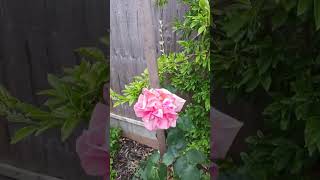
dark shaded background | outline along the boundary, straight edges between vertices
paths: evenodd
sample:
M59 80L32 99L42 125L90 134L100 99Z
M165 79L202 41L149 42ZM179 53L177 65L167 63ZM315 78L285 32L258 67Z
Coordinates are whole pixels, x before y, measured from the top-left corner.
M85 46L96 46L102 36L106 34L109 27L109 0L103 0L0 0L0 84L7 88L11 94L26 102L38 105L44 101L45 97L36 96L37 91L48 88L47 77L47 73L60 74L63 67L69 67L80 62L80 60L74 52L74 49ZM66 180L82 180L97 179L86 176L80 166L79 160L75 150L75 137L81 133L81 128L65 143L60 142L60 134L56 131L48 132L41 136L28 138L24 141L15 145L9 145L10 138L17 127L7 123L5 119L0 119L0 163L7 163L22 168L48 175L63 178Z

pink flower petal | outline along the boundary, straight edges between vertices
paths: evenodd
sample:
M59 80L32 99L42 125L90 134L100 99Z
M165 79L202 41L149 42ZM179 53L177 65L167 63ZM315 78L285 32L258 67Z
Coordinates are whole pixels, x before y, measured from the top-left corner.
M165 89L151 89L149 90L145 88L142 91L142 92L134 106L134 109L136 116L141 118L146 128L151 131L159 129L167 129L171 127L176 127L176 121L178 118L178 112L180 112L183 106L186 101L183 99Z

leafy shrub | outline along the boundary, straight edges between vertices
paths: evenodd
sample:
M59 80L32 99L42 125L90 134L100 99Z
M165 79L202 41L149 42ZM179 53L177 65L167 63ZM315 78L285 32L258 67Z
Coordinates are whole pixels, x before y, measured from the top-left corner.
M113 165L114 158L116 154L120 147L119 140L121 137L121 129L117 128L110 128L110 145L109 143L110 149L110 177L112 180L117 178L117 173L113 168L112 169Z
M187 116L183 116L179 118L178 123L176 128L169 128L166 142L168 146L167 152L164 154L162 160L158 151L154 153L150 156L146 162L142 162L140 167L132 179L155 180L163 180L168 178L166 177L174 177L177 179L190 180L194 180L201 179L206 180L210 179L208 167L210 166L209 162L205 155L200 151L196 149L187 149L187 142L185 138L185 133L189 131L194 128L190 120ZM172 171L168 171L169 168Z
M30 135L38 135L51 128L60 128L63 141L67 139L72 133L75 128L82 122L88 123L93 109L96 103L103 100L102 91L104 85L108 79L108 73L107 60L103 52L96 48L81 48L75 51L83 58L80 65L64 69L63 76L59 77L48 73L48 81L51 89L45 90L38 93L40 95L46 95L48 98L41 108L20 101L16 98L11 96L2 86L0 89L0 115L5 117L10 122L22 124L25 126L17 131L12 139L11 143L15 143Z
M320 134L320 117L319 78L320 58L319 54L320 42L319 30L320 26L320 1L304 0L275 0L265 1L235 0L224 5L215 4L215 21L213 51L212 73L215 84L226 92L230 101L241 98L251 99L258 98L263 90L272 101L264 110L265 124L265 133L259 132L256 136L248 137L249 151L241 154L243 165L240 170L254 179L307 179L312 177L312 168L319 166Z

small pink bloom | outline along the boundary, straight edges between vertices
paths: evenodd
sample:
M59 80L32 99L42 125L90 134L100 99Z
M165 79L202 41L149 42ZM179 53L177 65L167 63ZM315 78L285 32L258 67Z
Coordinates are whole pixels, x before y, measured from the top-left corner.
M186 101L183 99L165 89L153 89L147 90L149 89L144 88L141 95L139 96L138 101L134 106L134 109L136 116L141 118L144 122L145 127L149 130L153 131L159 129L167 129L170 127L176 127L176 121L178 117L178 112L180 112L183 106Z

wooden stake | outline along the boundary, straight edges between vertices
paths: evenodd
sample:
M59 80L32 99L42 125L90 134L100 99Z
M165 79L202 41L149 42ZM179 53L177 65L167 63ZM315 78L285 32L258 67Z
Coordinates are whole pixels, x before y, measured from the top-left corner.
M155 35L154 30L155 32L155 28L153 26L152 16L151 9L151 3L150 5L151 0L140 0L143 1L142 5L144 12L143 11L144 22L142 30L143 28L144 49L144 53L147 64L148 71L149 73L150 87L153 88L160 88L160 84L158 72L158 68L156 56ZM156 134L158 141L159 145L159 149L161 157L165 153L166 149L166 145L165 136L164 130L157 130Z

